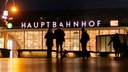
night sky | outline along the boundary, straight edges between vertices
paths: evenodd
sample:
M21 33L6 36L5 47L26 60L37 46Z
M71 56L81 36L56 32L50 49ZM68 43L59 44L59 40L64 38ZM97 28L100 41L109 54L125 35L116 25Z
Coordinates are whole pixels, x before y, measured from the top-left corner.
M73 9L90 9L105 8L128 8L128 0L14 0L15 1L15 4L21 9L19 10L28 11L33 11L48 10L66 10L70 9L68 10ZM5 0L0 0L0 9L2 10L4 7ZM8 0L9 2L8 1L8 5L10 1L11 3L13 0Z

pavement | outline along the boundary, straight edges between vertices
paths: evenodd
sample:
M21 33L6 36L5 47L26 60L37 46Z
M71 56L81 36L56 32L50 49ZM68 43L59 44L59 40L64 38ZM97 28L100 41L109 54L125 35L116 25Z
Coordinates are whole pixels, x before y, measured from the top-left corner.
M78 57L80 58L65 58L61 59L51 58L0 58L0 72L127 72L128 70L128 58L122 58L106 57L91 57L87 59L88 58L83 58L85 59Z

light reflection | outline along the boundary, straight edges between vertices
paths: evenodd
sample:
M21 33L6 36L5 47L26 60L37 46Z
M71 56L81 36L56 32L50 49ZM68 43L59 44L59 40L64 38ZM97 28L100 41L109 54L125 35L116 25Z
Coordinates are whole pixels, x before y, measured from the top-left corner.
M116 61L111 61L111 64L110 62L112 69L112 71L110 72L119 72L119 70L118 70L120 66L120 64Z
M41 62L41 60L40 59L36 59L24 58L11 58L10 60L9 58L7 65L8 63L8 67L5 67L9 69L7 69L8 71L9 72L42 72L40 71L46 72L47 71L45 65L46 67L46 61L45 63L46 60L43 61L45 62Z
M8 72L22 72L22 63L20 59L16 58L11 58L10 60L9 58L8 65Z
M110 72L119 72L122 67L126 67L125 69L127 69L127 63L128 64L127 60L128 60L127 58L119 59L121 58L116 59L105 57L101 57L97 58L97 57L95 58L84 59L82 58L66 58L62 59L50 58L0 58L0 72L105 72L103 71Z

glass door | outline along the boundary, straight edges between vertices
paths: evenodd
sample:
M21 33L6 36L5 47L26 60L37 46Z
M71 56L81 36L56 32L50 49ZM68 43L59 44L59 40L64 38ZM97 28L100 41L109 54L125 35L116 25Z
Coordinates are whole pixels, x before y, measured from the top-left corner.
M73 32L73 37L74 41L73 39L74 46L73 47L73 51L79 51L79 32Z

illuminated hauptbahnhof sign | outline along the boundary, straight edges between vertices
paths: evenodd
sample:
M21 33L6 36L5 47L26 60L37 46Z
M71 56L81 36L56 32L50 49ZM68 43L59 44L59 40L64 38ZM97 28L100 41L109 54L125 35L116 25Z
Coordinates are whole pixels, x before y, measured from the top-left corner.
M58 22L54 21L52 22L46 21L48 22L21 22L21 28L50 28L48 27L56 28L58 26L63 28L67 28L74 27L72 28L83 27L99 27L101 23L101 20L96 20L98 21L89 20L91 21L72 21Z

